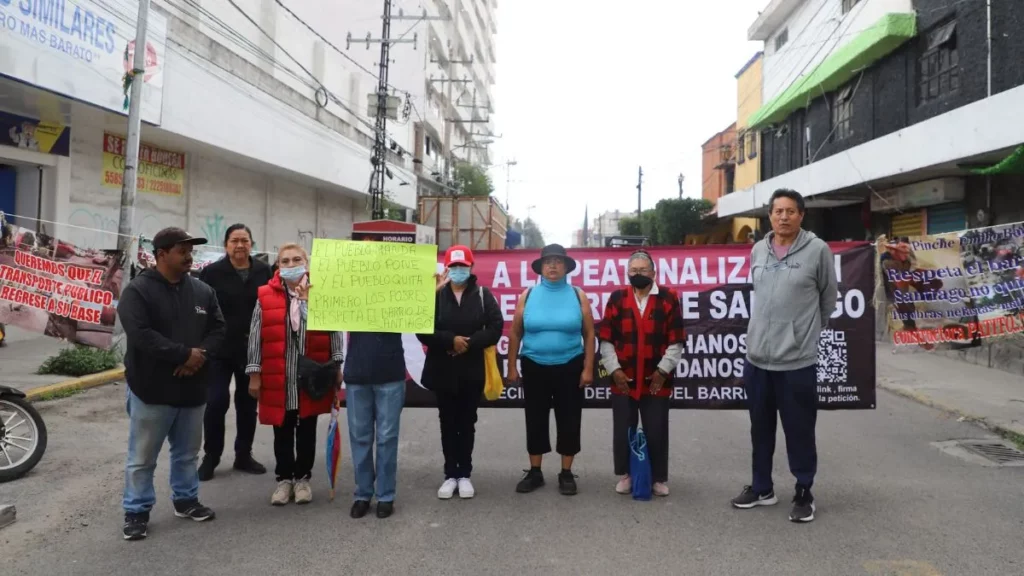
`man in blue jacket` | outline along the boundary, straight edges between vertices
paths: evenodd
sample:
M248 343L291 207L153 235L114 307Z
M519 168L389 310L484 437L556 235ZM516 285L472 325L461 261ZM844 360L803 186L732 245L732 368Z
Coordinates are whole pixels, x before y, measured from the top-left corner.
M199 502L198 455L202 440L207 387L207 359L219 349L225 330L225 323L213 289L191 275L193 246L206 243L206 239L193 237L180 228L167 228L154 235L153 244L156 267L142 272L123 291L117 309L127 340L125 359L127 390L127 409L130 420L129 441L123 500L125 515L123 535L127 541L146 538L151 509L155 505L154 476L157 458L165 441L169 442L171 495L175 516L201 522L214 519L214 512Z
M777 504L772 482L772 464L776 438L777 421L780 417L785 434L790 470L796 478L796 488L789 520L796 522L812 522L816 509L811 489L817 469L815 433L818 397L817 392L818 341L837 305L838 292L833 253L825 242L801 227L806 208L803 197L793 190L779 189L772 195L769 205L772 232L754 245L750 258L750 271L755 297L753 311L748 325L746 362L743 374L751 423L753 481L731 503L737 508L746 509Z
M387 518L393 513L395 500L400 417L404 405L406 386L406 368L402 335L397 333L349 332L347 361L344 365L345 400L356 487L350 514L352 518L362 518L369 512L371 500L376 495L378 518ZM376 442L376 462L374 462L374 446Z

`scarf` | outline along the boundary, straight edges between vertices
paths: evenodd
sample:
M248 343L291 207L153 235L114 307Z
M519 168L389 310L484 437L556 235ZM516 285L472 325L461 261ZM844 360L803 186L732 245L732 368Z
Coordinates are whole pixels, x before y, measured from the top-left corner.
M289 295L289 314L292 330L298 333L302 322L307 318L308 305L308 301L299 299L295 291L285 285Z

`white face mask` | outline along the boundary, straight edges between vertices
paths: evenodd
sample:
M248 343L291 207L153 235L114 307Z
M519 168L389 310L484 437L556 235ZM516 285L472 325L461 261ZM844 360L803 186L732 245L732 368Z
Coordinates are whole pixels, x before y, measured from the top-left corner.
M281 277L285 280L294 282L302 279L302 278L306 273L306 267L303 265L291 268L280 268L279 271Z

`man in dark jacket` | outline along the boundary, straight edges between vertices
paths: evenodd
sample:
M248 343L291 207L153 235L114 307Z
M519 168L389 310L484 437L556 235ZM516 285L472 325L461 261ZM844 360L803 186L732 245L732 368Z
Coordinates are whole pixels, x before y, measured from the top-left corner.
M125 361L127 386L127 408L130 419L129 441L123 504L125 515L123 534L126 541L146 538L150 511L155 503L153 476L158 455L166 439L170 448L170 481L174 511L178 517L201 521L214 519L214 512L199 502L197 463L202 438L207 386L207 357L217 352L224 335L224 322L214 290L190 275L193 246L206 243L205 239L193 237L180 228L167 228L154 235L153 244L156 268L143 271L123 291L118 306L118 314L127 339Z
M478 286L476 276L472 274L473 254L467 246L456 245L448 249L445 256L446 277L437 286L433 334L418 334L418 338L427 348L422 380L423 386L435 393L439 412L445 479L438 491L438 498L449 499L457 492L462 499L474 497L475 489L471 481L472 459L478 408L485 386L485 349L497 344L501 336L504 322L497 300L486 287Z
M235 384L234 398L236 417L236 428L234 469L254 474L266 474L266 468L252 457L252 447L257 425L257 401L248 392L249 378L245 373L250 326L257 299L258 288L266 284L272 276L269 266L251 256L253 244L250 228L240 223L228 227L224 240L226 256L204 268L200 274L200 279L214 289L223 312L227 328L224 344L210 362L209 394L204 421L204 457L199 469L200 481L212 480L224 450L225 438L225 418L231 402L230 386L233 377Z

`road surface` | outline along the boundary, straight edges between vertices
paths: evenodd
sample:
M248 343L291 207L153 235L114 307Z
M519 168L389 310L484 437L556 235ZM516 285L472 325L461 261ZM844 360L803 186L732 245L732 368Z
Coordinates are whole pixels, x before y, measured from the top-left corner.
M513 492L525 460L522 412L514 409L481 410L476 453L476 499L440 501L435 496L441 469L436 412L430 409L407 409L402 422L398 501L393 518L352 520L347 516L352 481L346 440L338 501L328 502L320 450L314 480L315 502L307 507L271 508L272 476L252 477L222 469L216 480L202 485L202 500L219 512L216 521L202 525L174 518L168 503L166 451L158 469L159 507L154 511L148 541L130 543L122 541L120 500L127 429L123 385L104 387L41 405L50 430L50 448L42 464L27 478L0 486L0 503L16 503L20 521L0 531L1 564L5 574L99 576L126 574L268 575L283 574L598 574L821 575L1004 576L1024 573L1024 468L990 468L961 460L932 447L931 442L986 436L985 431L880 390L878 411L823 413L819 420L820 475L815 490L819 505L817 522L798 526L786 521L793 482L786 469L781 436L775 465L780 506L742 512L727 505L749 477L748 422L743 412L672 412L671 497L639 503L613 492L610 445L610 411L588 410L584 417L584 451L578 461L580 495L560 497L553 482L558 466L552 458L544 464L549 486L529 496ZM271 429L259 428L256 457L272 467ZM327 424L322 418L320 443Z

